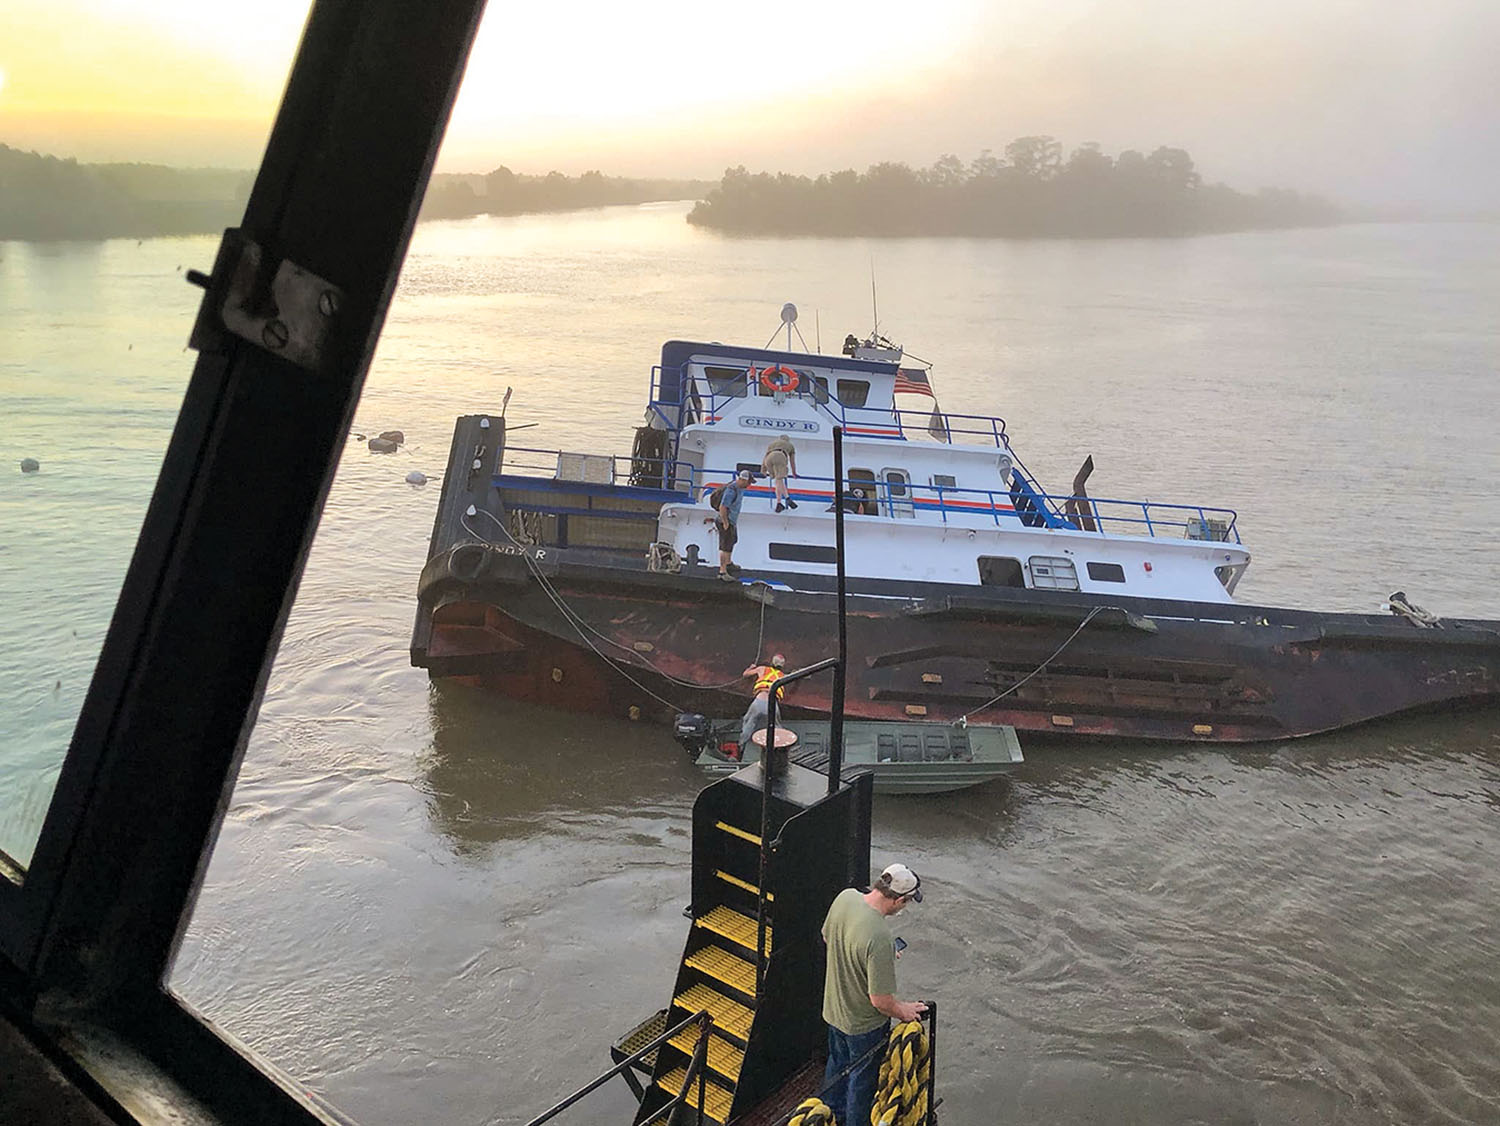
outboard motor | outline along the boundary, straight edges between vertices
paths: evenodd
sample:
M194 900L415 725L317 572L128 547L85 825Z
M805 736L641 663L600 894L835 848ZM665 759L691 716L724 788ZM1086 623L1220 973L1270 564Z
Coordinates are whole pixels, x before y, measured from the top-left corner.
M673 727L674 738L684 748L690 759L696 759L699 754L711 744L713 736L711 723L704 715L693 713L681 713L675 717Z
M741 759L738 721L713 721L700 714L692 713L681 713L675 717L673 728L674 739L684 748L690 759L696 761L703 752L711 751L726 761L735 762Z

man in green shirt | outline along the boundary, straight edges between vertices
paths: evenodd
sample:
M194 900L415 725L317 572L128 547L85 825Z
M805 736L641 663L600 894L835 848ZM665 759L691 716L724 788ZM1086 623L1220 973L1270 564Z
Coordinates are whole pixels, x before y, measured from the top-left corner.
M822 931L827 948L823 1016L828 1026L828 1052L823 1095L839 1126L865 1126L869 1121L883 1052L874 1050L885 1043L890 1018L902 1022L916 1019L927 1007L921 1003L896 1000L895 946L886 920L902 911L910 902L922 902L919 876L902 863L889 865L868 892L848 888L837 896L829 910Z

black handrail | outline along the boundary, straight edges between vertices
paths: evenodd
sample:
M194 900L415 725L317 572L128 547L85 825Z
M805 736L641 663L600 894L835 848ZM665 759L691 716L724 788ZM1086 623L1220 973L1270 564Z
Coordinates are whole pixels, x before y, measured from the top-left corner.
M659 1048L671 1038L695 1022L703 1022L703 1032L700 1036L699 1047L694 1050L694 1061L698 1059L700 1051L706 1051L707 1038L712 1029L713 1019L708 1010L703 1009L663 1032L647 1044L591 1082L528 1123L527 1126L539 1126L576 1103L609 1080L642 1061L647 1054ZM689 1070L688 1080L684 1085L684 1093L688 1090L694 1074ZM700 1114L702 1098L700 1092Z
M762 790L757 898L756 995L757 1003L761 997L767 953L765 948L766 912L766 889L769 812L769 801L777 760L775 746L776 716L779 693L785 685L840 665L839 659L834 656L778 678L768 692L765 746L761 756Z

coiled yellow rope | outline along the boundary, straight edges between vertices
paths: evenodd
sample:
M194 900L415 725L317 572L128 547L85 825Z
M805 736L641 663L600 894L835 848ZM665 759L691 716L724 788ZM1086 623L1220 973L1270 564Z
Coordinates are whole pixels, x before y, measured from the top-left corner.
M829 1107L817 1097L810 1097L799 1104L786 1126L836 1126L834 1115Z
M891 1030L886 1053L880 1069L877 1091L871 1114L871 1126L915 1126L922 1122L927 1112L927 1086L931 1073L930 1047L927 1034L920 1020L895 1025Z

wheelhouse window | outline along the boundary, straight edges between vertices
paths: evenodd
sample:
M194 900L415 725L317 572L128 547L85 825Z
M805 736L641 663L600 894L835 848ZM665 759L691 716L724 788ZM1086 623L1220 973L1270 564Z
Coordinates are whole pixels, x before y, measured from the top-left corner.
M1089 561L1086 565L1088 575L1091 580L1101 582L1125 583L1126 579L1123 566L1115 563Z
M1031 556L1028 561L1028 566L1031 573L1031 584L1034 588L1070 591L1079 591L1079 586L1075 566L1072 560L1065 557Z
M838 379L836 386L838 399L843 406L855 408L867 405L870 388L870 383L864 380Z
M735 398L748 396L747 373L745 369L711 366L704 366L703 373L713 398Z
M1023 566L1019 559L1006 557L979 556L978 561L980 584L986 586L1025 588L1026 584Z

